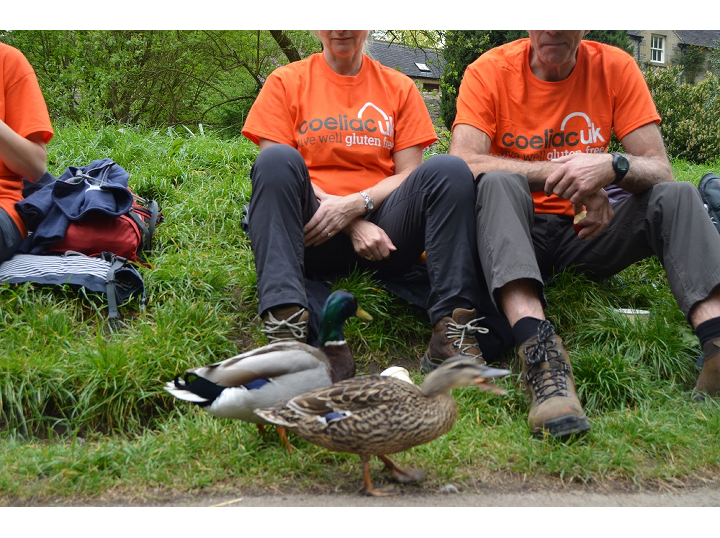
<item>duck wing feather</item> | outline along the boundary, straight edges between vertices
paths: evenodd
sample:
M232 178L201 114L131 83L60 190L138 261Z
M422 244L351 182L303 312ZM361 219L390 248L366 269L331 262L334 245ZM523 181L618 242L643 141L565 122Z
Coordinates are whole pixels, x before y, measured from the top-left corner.
M329 364L325 355L316 348L307 344L296 342L278 342L230 358L210 365L187 370L186 374L194 374L225 387L237 387L259 379L271 379L306 371L329 371Z

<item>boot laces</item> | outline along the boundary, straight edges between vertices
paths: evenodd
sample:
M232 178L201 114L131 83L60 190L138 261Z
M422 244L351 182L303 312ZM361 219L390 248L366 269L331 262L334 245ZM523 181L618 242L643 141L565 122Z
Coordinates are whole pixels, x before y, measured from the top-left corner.
M557 342L553 337L555 333L554 328L549 321L543 320L539 326L537 342L526 347L524 351L527 357L526 364L530 367L526 376L526 380L532 387L538 404L553 396L569 396L568 389L567 374L570 370L568 364L562 359L560 350L556 346ZM548 364L544 369L542 364Z
M475 358L482 357L482 353L479 349L477 342L475 339L475 334L487 334L490 330L486 328L476 324L485 318L483 317L471 320L464 324L462 324L451 321L446 324L446 329L445 336L447 340L452 341L451 347L460 350L460 355L464 355L471 356ZM480 353L469 353L468 350L474 346Z
M264 328L260 330L266 335L269 342L296 340L303 340L306 336L306 331L307 321L300 321L301 316L305 311L304 307L286 319L282 320L278 320L273 316L272 312L268 312L268 319L264 324Z

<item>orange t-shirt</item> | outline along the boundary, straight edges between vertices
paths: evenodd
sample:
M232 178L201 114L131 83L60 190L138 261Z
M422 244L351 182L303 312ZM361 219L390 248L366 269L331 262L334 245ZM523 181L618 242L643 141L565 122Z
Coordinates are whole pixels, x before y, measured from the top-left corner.
M250 111L241 133L256 144L262 138L289 145L299 150L307 165L312 182L329 194L346 195L368 188L394 173L393 153L416 145L427 146L438 139L422 96L412 80L400 72L386 67L364 55L360 73L354 76L340 76L330 68L322 54L318 53L303 60L278 68L270 74Z
M45 143L49 142L54 134L46 105L33 69L20 51L0 42L0 119L16 133L23 137L38 132L42 133ZM24 237L27 232L26 226L15 209L14 204L22 199L22 177L11 170L0 159L0 206L11 216Z
M659 123L660 118L644 78L634 59L619 48L585 40L581 41L574 70L567 79L556 82L541 81L532 73L529 62L530 40L525 38L488 51L467 67L460 87L454 124L468 124L485 132L491 140L491 154L529 161L548 160L576 152L605 153L613 131L620 140L633 130L651 122ZM536 212L573 215L572 203L557 196L546 197L543 192L533 192Z

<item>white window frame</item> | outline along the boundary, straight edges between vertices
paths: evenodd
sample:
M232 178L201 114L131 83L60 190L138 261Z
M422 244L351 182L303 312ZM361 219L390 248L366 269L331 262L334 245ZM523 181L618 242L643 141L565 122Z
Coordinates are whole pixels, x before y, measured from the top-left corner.
M652 63L665 64L665 44L666 40L664 36L652 34L650 40L650 58Z

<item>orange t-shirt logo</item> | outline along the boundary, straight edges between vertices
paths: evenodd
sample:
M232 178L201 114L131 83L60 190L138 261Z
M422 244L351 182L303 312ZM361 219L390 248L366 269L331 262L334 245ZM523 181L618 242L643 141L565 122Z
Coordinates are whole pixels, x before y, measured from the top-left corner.
M347 147L358 146L377 146L391 151L394 146L394 121L392 116L385 113L382 109L371 102L367 102L359 111L356 117L350 117L346 114L340 114L323 118L315 118L308 120L303 120L298 127L297 147L301 148L309 145L338 143L343 144Z
M563 119L558 130L551 128L545 128L542 132L522 134L515 134L509 131L501 134L498 152L505 156L515 158L524 158L532 160L550 160L573 153L583 152L587 153L604 152L607 143L601 127L595 125L587 114L580 112L573 112Z

